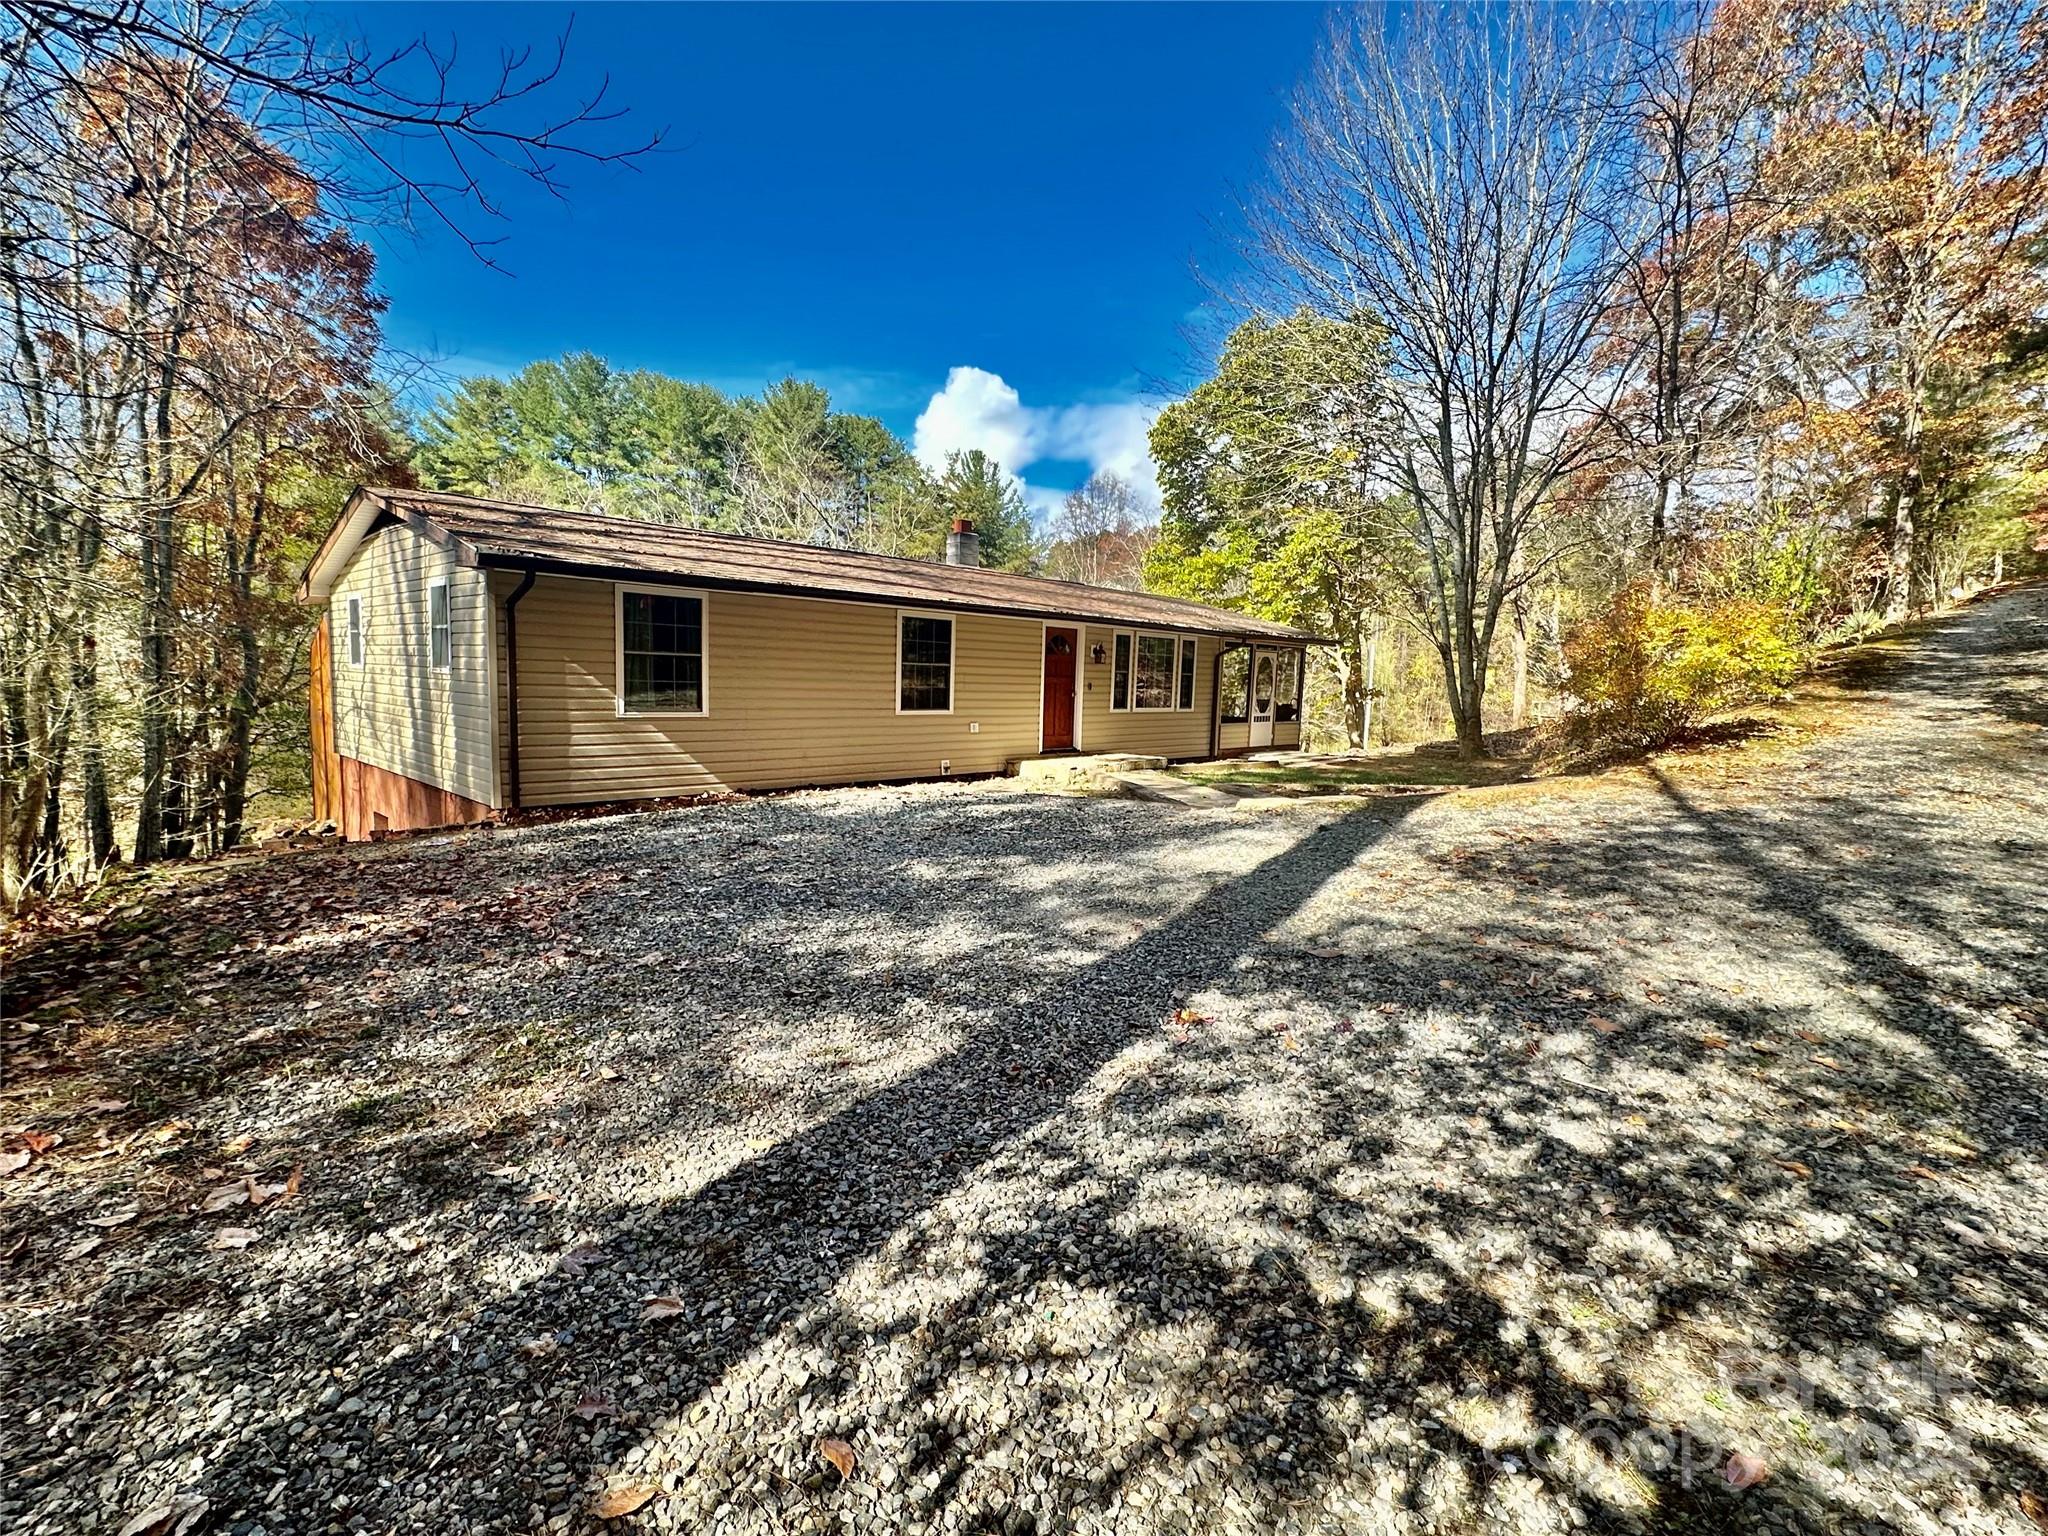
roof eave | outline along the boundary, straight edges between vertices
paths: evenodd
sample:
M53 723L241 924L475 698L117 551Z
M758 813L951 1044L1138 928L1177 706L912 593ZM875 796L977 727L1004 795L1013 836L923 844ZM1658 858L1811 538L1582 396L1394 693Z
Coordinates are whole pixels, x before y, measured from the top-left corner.
M1252 644L1328 645L1335 642L1301 632L1276 633L1252 630L1236 630L1209 624L1142 621L1050 608L1023 609L1016 605L974 602L920 595L915 598L853 589L752 581L681 571L659 571L638 567L569 560L479 543L475 549L476 563L487 569L532 570L540 573L610 581L673 582L713 590L736 591L894 607L917 607L993 616L1206 634Z
M475 567L479 562L476 547L413 508L396 505L386 491L359 486L353 491L302 574L295 590L300 603L324 603L331 595L334 583L380 518L390 517L452 554L458 566Z

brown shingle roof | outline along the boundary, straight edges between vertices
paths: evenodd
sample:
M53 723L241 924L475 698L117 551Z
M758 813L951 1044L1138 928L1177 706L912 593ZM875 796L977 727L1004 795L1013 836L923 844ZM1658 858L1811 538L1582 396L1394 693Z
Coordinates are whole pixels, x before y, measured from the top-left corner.
M1228 610L1171 598L974 567L824 548L795 542L716 533L639 520L510 503L451 493L375 488L363 491L390 512L425 519L470 549L479 565L539 569L616 578L661 577L712 586L1193 631L1239 638L1313 642L1309 632ZM331 552L324 545L316 569Z

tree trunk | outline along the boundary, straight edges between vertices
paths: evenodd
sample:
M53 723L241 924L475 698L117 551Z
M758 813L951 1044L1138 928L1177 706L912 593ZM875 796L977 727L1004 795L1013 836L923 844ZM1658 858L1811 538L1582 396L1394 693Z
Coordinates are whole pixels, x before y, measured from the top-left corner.
M1354 629L1347 635L1344 647L1344 715L1347 746L1356 751L1364 745L1367 716L1365 671L1363 653L1358 632Z

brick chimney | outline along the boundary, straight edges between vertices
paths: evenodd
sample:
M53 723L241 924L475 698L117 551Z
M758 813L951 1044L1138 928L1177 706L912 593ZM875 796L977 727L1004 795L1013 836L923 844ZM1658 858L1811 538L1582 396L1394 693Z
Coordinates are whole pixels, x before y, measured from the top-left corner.
M959 566L978 567L980 563L980 539L970 519L956 516L946 538L945 563Z

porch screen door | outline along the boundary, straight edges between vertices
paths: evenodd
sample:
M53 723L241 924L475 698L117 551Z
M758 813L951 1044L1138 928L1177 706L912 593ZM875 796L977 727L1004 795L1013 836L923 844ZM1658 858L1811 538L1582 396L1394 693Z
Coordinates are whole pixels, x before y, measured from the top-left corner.
M1275 656L1273 652L1261 650L1254 653L1249 722L1249 743L1252 748L1270 747L1273 740L1275 694Z

